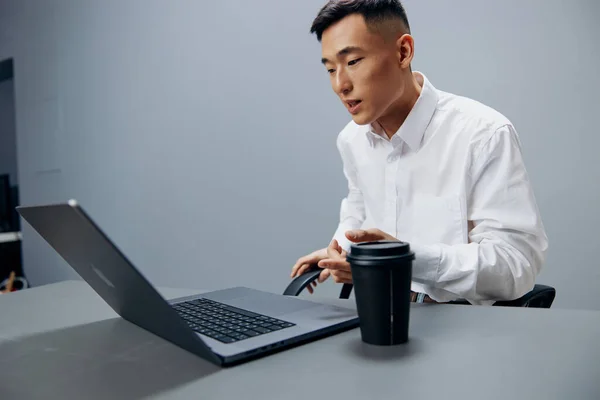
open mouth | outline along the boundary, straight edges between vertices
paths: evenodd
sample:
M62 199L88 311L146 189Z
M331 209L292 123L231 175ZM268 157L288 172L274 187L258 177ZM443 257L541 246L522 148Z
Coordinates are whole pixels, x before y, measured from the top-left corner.
M349 100L351 101L346 101L347 106L350 113L353 114L357 113L360 105L362 101L360 100Z

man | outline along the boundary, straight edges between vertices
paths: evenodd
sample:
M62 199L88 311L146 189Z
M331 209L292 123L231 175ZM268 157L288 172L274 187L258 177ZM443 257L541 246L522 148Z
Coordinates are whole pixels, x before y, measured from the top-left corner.
M300 258L292 268L291 277L300 275L316 262L323 270L317 281L324 282L330 275L338 283L352 283L350 267L345 258L351 243L383 239L409 242L416 256L413 266L413 301L446 302L463 298L474 304L492 304L496 301L515 299L530 291L545 260L548 242L522 157L518 134L509 120L498 112L476 101L436 89L424 74L410 70L415 48L404 7L397 0L330 0L320 11L310 28L322 45L322 61L330 78L332 87L353 118L336 138L349 190L341 205L339 226L329 246Z

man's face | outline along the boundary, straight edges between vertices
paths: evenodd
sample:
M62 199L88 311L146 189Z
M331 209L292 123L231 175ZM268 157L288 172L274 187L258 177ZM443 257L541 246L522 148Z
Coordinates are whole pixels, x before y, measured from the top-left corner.
M321 39L323 62L330 76L331 84L334 91L340 98L352 116L353 120L360 125L370 124L383 116L393 103L400 98L404 89L403 74L394 40L385 41L382 35L369 30L362 16L357 13L346 17L324 31Z

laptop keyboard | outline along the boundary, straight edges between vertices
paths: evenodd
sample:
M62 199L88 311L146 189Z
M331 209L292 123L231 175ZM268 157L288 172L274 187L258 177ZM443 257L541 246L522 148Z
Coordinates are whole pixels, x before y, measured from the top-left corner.
M206 299L197 299L189 301L183 302L171 305L194 331L225 343L231 343L279 330L295 326L295 324L285 321L258 314L210 300Z

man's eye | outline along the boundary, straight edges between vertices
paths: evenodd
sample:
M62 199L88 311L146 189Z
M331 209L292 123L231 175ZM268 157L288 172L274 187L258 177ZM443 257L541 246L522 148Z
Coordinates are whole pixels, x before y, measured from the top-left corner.
M336 71L333 69L329 69L327 70L329 74L331 74Z
M348 65L354 65L360 61L361 60L363 59L361 58L357 58L359 59L355 59L348 62Z

